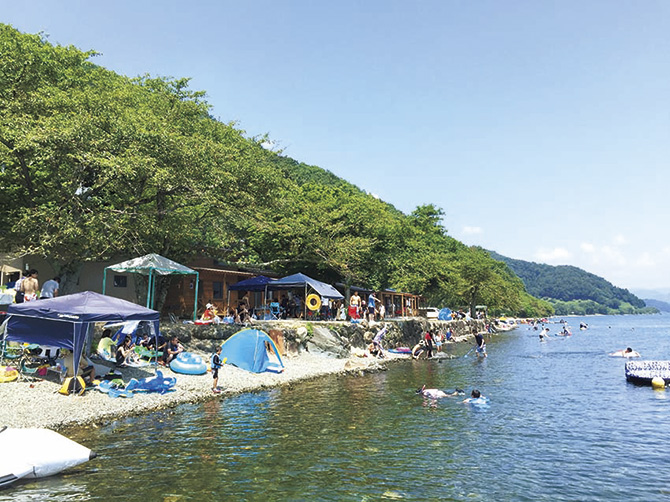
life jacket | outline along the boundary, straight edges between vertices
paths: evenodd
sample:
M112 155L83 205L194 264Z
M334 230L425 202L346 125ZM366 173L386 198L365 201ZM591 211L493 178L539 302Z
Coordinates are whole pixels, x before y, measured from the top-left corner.
M212 370L218 369L222 367L222 363L219 356L219 362L217 365L215 362L215 356L217 356L217 354L216 353L212 354L212 355L210 359L210 365Z

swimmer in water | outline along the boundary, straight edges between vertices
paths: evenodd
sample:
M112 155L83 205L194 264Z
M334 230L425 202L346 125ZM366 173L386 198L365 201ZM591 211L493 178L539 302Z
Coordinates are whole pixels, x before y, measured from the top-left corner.
M465 403L471 403L477 400L482 399L486 399L481 394L479 390L475 389L473 389L471 393L471 397L467 398L462 402Z
M625 358L641 357L641 355L636 351L629 347L628 347L624 350L620 350L610 353L609 356L616 357L627 357Z
M416 390L416 393L421 395L430 399L437 399L447 397L451 397L460 395L464 395L464 391L461 389L456 389L451 393L447 393L439 389L426 389L425 384L422 387Z

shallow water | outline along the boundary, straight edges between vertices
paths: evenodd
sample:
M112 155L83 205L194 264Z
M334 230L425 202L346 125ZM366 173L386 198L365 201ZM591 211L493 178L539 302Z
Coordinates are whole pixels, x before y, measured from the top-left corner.
M591 328L585 332L578 329L580 318L568 318L575 334L570 338L553 337L549 343L539 343L538 333L523 326L488 342L489 358L478 361L474 356L392 364L388 371L361 377L328 377L292 386L195 405L184 405L172 411L119 421L104 428L73 433L71 437L97 451L100 457L65 475L18 485L0 492L0 500L47 500L60 501L117 500L174 501L222 499L231 500L529 500L564 501L615 500L670 500L670 463L666 449L670 436L666 421L670 405L667 392L634 386L625 382L624 359L607 357L607 353L630 345L647 359L670 358L670 318L664 316L585 317ZM477 389L490 398L489 407L472 407L453 397L432 402L415 395L415 389L425 383L427 387ZM454 355L463 356L469 345L448 346Z

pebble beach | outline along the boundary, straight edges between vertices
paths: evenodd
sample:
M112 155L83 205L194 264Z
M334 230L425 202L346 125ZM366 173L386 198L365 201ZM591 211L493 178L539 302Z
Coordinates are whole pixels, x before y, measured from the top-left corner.
M304 352L298 355L284 358L285 370L280 374L267 372L259 374L249 372L230 365L224 365L219 371L219 387L223 390L219 395L212 392L212 376L210 372L204 375L187 375L174 373L169 368L158 366L165 376L177 377L175 390L162 395L155 393L134 393L132 398L113 398L95 389L88 390L82 395L63 395L58 392L60 384L49 380L19 381L0 384L0 425L15 428L48 428L57 430L71 427L96 426L112 422L116 418L141 414L172 407L185 403L224 398L231 395L287 385L304 380L332 374L343 374L382 370L386 362L407 356L393 356L383 359L354 356L342 359ZM140 379L155 375L152 368L121 368L125 382L132 378Z

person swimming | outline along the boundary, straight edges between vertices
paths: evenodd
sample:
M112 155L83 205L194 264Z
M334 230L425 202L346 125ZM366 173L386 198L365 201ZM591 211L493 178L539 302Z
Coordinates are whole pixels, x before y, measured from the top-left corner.
M483 407L487 407L489 401L487 397L481 395L481 392L477 389L473 389L469 398L467 398L461 402L476 405L482 405Z
M620 350L610 353L609 352L609 356L616 357L627 357L625 358L641 357L641 355L636 351L629 347L628 347L624 350Z
M416 390L416 394L420 394L430 399L438 399L446 397L451 397L459 395L464 395L464 390L456 388L452 393L447 393L439 389L426 389L425 383L422 387Z

